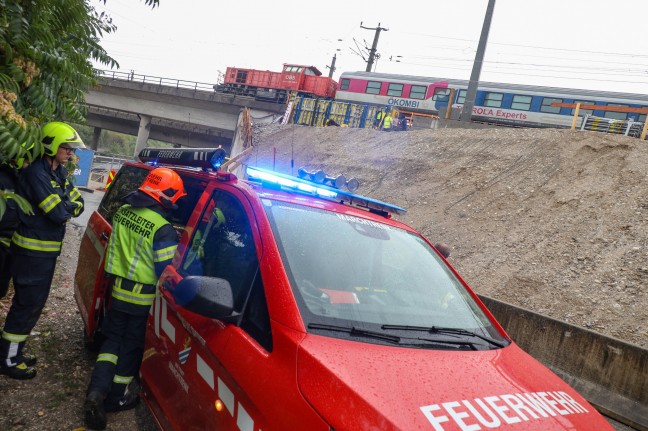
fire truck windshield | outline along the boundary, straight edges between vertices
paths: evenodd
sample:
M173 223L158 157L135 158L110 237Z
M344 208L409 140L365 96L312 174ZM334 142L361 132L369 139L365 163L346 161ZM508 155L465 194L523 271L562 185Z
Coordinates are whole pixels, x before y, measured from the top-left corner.
M500 341L505 340L494 327L452 271L423 238L408 231L368 219L297 205L265 199L265 206L285 266L306 327L321 329L327 325L375 331L380 330L401 336L412 336L411 331L402 330L407 327L437 327L461 329ZM349 331L327 331L325 335L336 337L349 337ZM366 342L376 342L374 338L368 338Z

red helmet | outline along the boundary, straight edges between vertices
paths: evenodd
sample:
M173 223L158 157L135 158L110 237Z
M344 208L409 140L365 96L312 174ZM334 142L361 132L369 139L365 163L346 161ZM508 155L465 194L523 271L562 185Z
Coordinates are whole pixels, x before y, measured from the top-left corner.
M186 196L182 179L176 172L168 168L156 168L149 173L139 188L140 191L148 195L161 204L168 207L174 205L181 197Z

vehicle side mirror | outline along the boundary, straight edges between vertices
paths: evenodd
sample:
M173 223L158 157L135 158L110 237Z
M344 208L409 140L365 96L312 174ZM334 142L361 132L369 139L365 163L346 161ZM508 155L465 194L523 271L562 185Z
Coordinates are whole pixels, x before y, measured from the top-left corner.
M171 291L176 304L190 311L208 318L219 319L224 319L232 316L233 312L233 294L230 284L227 280L220 278L201 276L188 276L178 283L176 287Z

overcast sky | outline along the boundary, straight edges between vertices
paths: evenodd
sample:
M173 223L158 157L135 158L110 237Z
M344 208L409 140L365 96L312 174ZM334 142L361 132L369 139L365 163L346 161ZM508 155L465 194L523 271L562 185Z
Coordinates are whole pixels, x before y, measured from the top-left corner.
M366 70L366 50L371 47L376 31L363 29L360 24L370 28L383 27L378 44L379 57L374 71L443 78L469 79L486 11L488 0L417 0L406 2L376 0L278 1L256 0L230 1L202 0L160 0L160 6L152 10L139 0L107 0L106 8L119 28L117 32L104 38L102 45L120 64L120 71L215 84L220 73L230 66L280 71L283 63L314 65L327 76L333 55L337 55L335 79L344 71ZM496 0L481 81L528 84L648 94L648 2L643 0Z

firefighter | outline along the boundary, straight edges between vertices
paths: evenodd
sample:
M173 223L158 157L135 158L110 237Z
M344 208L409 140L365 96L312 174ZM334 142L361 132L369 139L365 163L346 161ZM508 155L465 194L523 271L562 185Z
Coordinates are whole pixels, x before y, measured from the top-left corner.
M23 352L25 341L38 320L48 297L57 259L60 254L67 220L80 215L84 207L84 202L80 193L67 179L68 173L63 164L69 160L75 148L84 148L82 140L72 127L63 122L51 122L42 127L41 133L44 154L23 171L17 183L17 192L31 204L34 212L32 216L18 211L19 224L12 237L11 252L13 256L12 273L15 292L0 340L0 373L15 379L30 379L36 376L35 364L36 358Z
M0 299L4 298L7 294L11 278L12 258L10 250L11 239L19 223L18 214L19 209L15 200L7 197L5 211L0 221ZM20 157L9 162L4 162L0 164L0 190L15 192L18 177L22 169L25 169L29 164L28 160L23 157ZM33 144L24 150L29 151L33 148Z
M146 323L150 308L155 297L157 280L166 266L171 263L178 244L178 235L169 221L169 211L177 208L178 199L186 195L182 180L177 173L167 168L156 168L150 172L138 189L124 197L125 204L118 210L113 218L113 231L106 250L105 271L111 275L112 301L103 326L104 342L99 352L87 391L84 407L86 425L93 429L105 429L107 422L106 413L134 408L140 402L134 380L138 375L143 353Z

